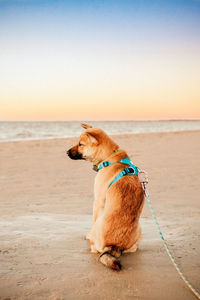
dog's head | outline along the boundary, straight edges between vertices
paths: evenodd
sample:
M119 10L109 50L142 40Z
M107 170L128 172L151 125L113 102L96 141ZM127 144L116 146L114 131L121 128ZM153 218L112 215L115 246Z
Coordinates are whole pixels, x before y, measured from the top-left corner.
M72 159L82 159L90 161L94 164L96 164L100 161L105 159L112 151L118 147L107 135L104 131L98 128L94 128L91 126L87 124L81 124L81 126L85 129L86 129L81 135L78 141L78 143L67 151L68 156Z

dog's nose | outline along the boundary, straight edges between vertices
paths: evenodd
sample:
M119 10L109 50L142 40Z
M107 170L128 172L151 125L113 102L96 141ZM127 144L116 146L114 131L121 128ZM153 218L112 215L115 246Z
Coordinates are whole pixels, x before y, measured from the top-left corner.
M68 150L67 149L66 153L69 157L70 151L71 150Z

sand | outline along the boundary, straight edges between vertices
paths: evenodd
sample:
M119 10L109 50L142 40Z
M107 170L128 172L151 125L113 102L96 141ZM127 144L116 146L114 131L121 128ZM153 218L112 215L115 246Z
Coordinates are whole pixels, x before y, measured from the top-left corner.
M121 258L123 269L120 273L108 269L98 262L98 255L90 254L88 242L84 238L90 227L92 216L93 186L95 174L90 163L83 161L72 161L65 155L65 151L75 143L75 139L59 139L56 140L0 143L0 295L0 299L55 299L80 300L89 299L122 300L131 299L174 300L196 299L179 276L171 262L156 231L147 203L145 204L141 220L143 232L143 239L137 252L132 254L124 254ZM135 164L149 172L150 179L149 188L150 196L164 234L183 272L196 289L200 290L199 278L200 272L199 250L200 246L200 213L200 186L199 182L200 170L200 131L193 132L165 133L113 136L114 140L123 148L127 150Z

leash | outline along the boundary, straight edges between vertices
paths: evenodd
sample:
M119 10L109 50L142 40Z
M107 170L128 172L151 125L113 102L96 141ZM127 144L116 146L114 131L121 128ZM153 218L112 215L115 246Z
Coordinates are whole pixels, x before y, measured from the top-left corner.
M149 206L150 210L156 225L156 228L163 242L165 248L170 258L178 273L188 287L194 294L198 299L200 299L200 295L198 291L193 287L191 283L187 280L182 271L179 267L170 249L169 248L167 241L164 237L159 225L157 218L154 211L150 200L149 193L146 186L148 183L148 176L146 172L142 170L138 169L139 173L139 178L143 188L147 202ZM140 177L143 173L144 175L144 179Z
M130 167L124 170L118 174L110 184L109 187L115 182L121 178L126 175L138 175L140 182L142 185L145 195L148 204L152 215L155 222L156 228L163 242L165 248L170 258L178 273L188 287L198 299L200 299L200 295L198 291L194 288L188 280L187 280L182 271L179 267L170 249L169 248L167 241L164 237L159 225L158 221L152 206L149 195L146 185L148 184L148 173L143 170L141 170L137 167L132 164L131 160L128 157L116 162L113 163L108 161L105 161L99 165L98 163L97 170L101 170L102 168L107 167L113 164L117 163L121 163L128 164Z

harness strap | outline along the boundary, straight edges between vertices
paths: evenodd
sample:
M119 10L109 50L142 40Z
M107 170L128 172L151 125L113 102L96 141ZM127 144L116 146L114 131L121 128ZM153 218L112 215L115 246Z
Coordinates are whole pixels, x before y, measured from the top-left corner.
M105 167L112 165L116 163L120 163L127 164L131 167L129 167L120 172L113 180L109 185L109 187L114 183L121 178L126 175L138 175L138 168L134 165L132 163L130 159L130 158L126 157L128 158L124 158L119 161L116 162L112 162L106 161L100 164L100 167L99 165L98 170L100 170Z
M121 178L126 175L137 175L137 173L136 169L132 168L133 167L129 167L125 169L119 173L109 185L109 187L114 183Z

